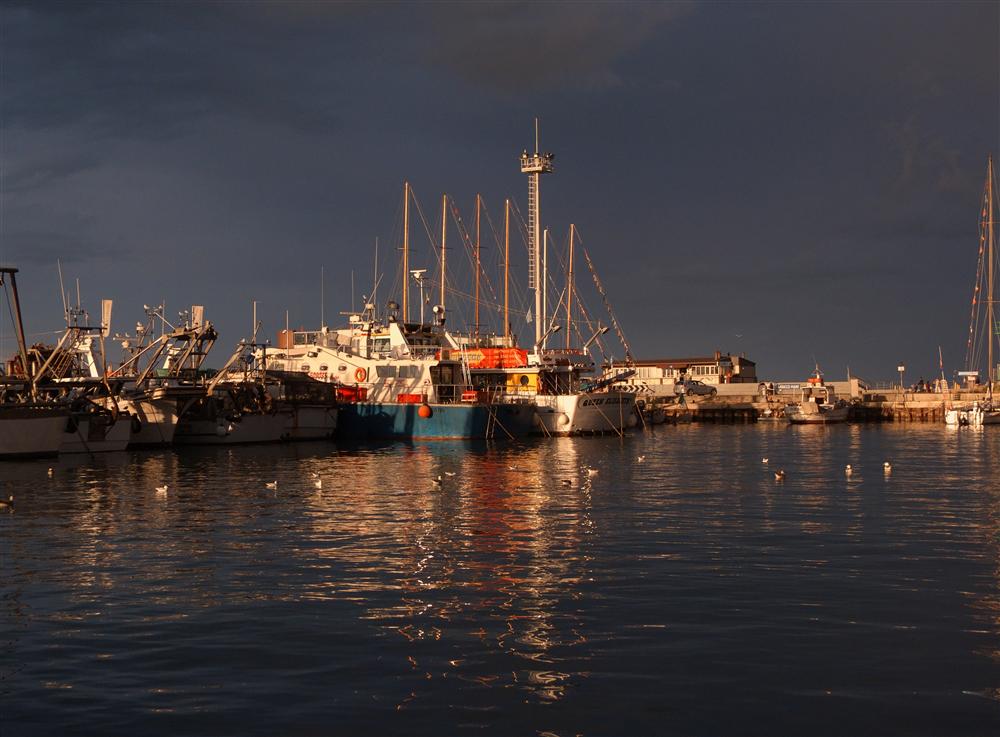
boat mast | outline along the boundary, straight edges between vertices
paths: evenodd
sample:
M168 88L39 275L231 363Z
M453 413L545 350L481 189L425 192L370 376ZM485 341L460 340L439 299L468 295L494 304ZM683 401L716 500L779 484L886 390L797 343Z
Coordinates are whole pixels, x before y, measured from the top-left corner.
M546 228L543 233L541 265L542 263L541 278L542 287L541 292L542 296L541 301L541 312L538 318L540 326L546 334L548 331L547 302L547 255L549 236L549 230ZM542 348L544 349L547 343L547 338L543 335Z
M22 361L22 368L27 379L33 378L29 373L29 367L24 330L20 307L15 275L19 269L10 267L11 268L0 268L0 283L2 283L4 274L9 274L12 297L15 328L17 332L17 336L18 346ZM31 382L30 389L32 398L35 398L37 394L34 382Z
M535 340L536 350L541 342L545 329L541 315L542 309L542 300L541 267L539 253L542 237L540 218L540 193L539 186L540 174L553 172L552 161L554 157L551 153L539 154L538 118L535 118L535 152L530 156L525 149L521 155L521 172L528 175L528 224L529 288L535 291Z
M570 228L568 263L567 286L566 319L566 348L571 349L571 309L574 286L573 273L575 225L571 223Z
M404 327L409 320L408 311L408 280L410 277L408 265L409 247L409 183L405 180L404 185L403 231L402 278L403 283L402 290L402 311Z
M987 373L990 393L992 395L994 376L993 344L998 332L994 312L994 280L996 268L994 249L995 244L994 229L994 194L993 190L994 176L992 156L989 156L988 163L987 192L987 226L988 248L987 272L988 294L987 298L988 336L988 346L987 351L988 369Z
M504 268L504 328L505 348L510 346L509 296L509 261L510 239L510 201L509 198L505 200L505 217L504 221L505 239Z
M440 300L439 304L443 309L445 306L445 290L446 268L446 233L447 211L447 194L442 195L442 223L441 246L441 270L440 293Z
M481 196L477 192L476 199L476 231L475 254L475 297L474 320L474 330L477 340L478 338L480 329L479 312L480 288L480 220Z

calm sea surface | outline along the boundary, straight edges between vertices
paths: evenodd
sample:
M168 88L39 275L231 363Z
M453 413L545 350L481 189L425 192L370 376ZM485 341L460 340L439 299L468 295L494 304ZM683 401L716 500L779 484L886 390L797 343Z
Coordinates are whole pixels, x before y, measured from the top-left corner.
M665 426L629 437L546 440L520 445L474 445L444 442L351 449L324 444L128 453L0 465L0 495L15 494L16 512L0 515L0 735L497 735L1000 735L1000 430L952 429L936 425L803 428L760 426Z

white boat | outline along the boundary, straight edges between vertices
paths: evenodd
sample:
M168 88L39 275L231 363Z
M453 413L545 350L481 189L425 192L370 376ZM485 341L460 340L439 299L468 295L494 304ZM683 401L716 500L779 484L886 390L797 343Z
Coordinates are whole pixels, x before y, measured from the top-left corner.
M11 308L18 346L18 355L8 363L0 376L0 459L53 456L58 454L69 413L67 404L42 400L36 390L23 329L15 275L19 269L3 266L0 270L0 286L10 290L6 295Z
M997 281L1000 277L1000 250L997 245L997 221L996 178L992 155L988 159L986 182L984 186L980 223L977 274L973 295L965 368L959 375L965 376L975 390L984 391L980 401L951 406L946 409L945 420L947 424L977 426L1000 424L1000 409L994 399L994 389L1000 369L996 362L1000 352L995 350L1000 340L1000 324L997 320L995 294ZM981 378L985 378L985 388L975 383ZM979 371L985 363L985 372Z
M551 336L563 328L548 308L547 297L548 271L547 267L548 233L541 226L539 191L540 175L552 172L553 154L538 152L537 130L534 154L524 151L520 157L520 171L528 176L528 241L529 264L528 285L534 294L534 342L531 352L509 347L509 359L484 366L468 354L483 354L483 349L473 345L464 350L464 357L476 386L501 392L506 401L529 399L536 408L536 432L547 435L618 434L640 422L635 392L612 389L611 385L635 373L627 370L609 380L596 381L588 378L596 368L586 349L608 329L599 326L596 333L580 349L570 348L571 303L576 292L573 277L573 256L575 225L571 225L565 291L567 341L565 348L549 348L548 341ZM603 288L585 251L588 265L625 349L627 359L631 358L627 345L607 302ZM508 329L505 335L505 346L514 346Z
M829 424L842 423L847 422L850 408L846 400L837 400L834 396L832 388L825 385L822 373L817 365L814 375L804 385L800 385L800 401L796 403L790 403L786 405L784 412L786 419L792 424Z
M126 449L131 439L132 416L127 413L121 413L116 417L106 411L73 412L64 424L65 428L59 453L89 453L122 451Z
M340 402L336 418L337 436L346 439L380 438L428 439L433 438L507 438L527 435L532 425L534 410L530 404L501 401L495 393L476 391L467 368L457 356L458 345L442 326L400 323L394 303L385 322L374 318L374 305L369 303L363 313L349 316L349 327L333 330L281 332L277 347L262 350L268 372L303 376L335 385Z
M8 459L55 456L59 453L68 417L68 410L64 407L24 402L0 402L0 459Z
M202 366L218 335L211 322L204 319L204 307L196 305L182 314L183 324L175 326L168 322L161 305L154 308L146 307L147 324L137 323L135 336L116 336L126 353L126 358L118 367L109 372L109 381L120 383L120 390L105 402L107 406L114 406L132 416L129 447L153 447L170 445L174 441L179 420L190 406L206 395L207 376ZM161 330L159 337L154 335L158 323Z

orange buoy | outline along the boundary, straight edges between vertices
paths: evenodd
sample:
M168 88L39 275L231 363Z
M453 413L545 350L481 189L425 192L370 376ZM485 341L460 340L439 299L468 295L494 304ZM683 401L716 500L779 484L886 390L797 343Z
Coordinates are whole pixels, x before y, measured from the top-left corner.
M428 404L424 403L419 407L418 412L418 416L425 419L432 417L433 413L432 409Z
M367 373L366 369L362 367L358 367L354 373L355 378L358 383L361 383L365 381L367 377Z

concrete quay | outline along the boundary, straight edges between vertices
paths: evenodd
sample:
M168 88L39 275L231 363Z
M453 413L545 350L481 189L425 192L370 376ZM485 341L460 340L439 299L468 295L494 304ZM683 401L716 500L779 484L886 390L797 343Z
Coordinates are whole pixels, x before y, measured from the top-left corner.
M754 392L756 385L732 385L713 397L688 397L683 404L673 401L656 405L664 410L668 422L705 422L742 423L783 418L785 404L795 403L798 397L791 394L775 394L764 397ZM849 422L928 422L943 423L945 410L950 405L971 405L974 401L983 402L986 398L985 392L951 392L946 394L903 391L896 389L863 390L850 401ZM738 387L744 391L732 391Z

